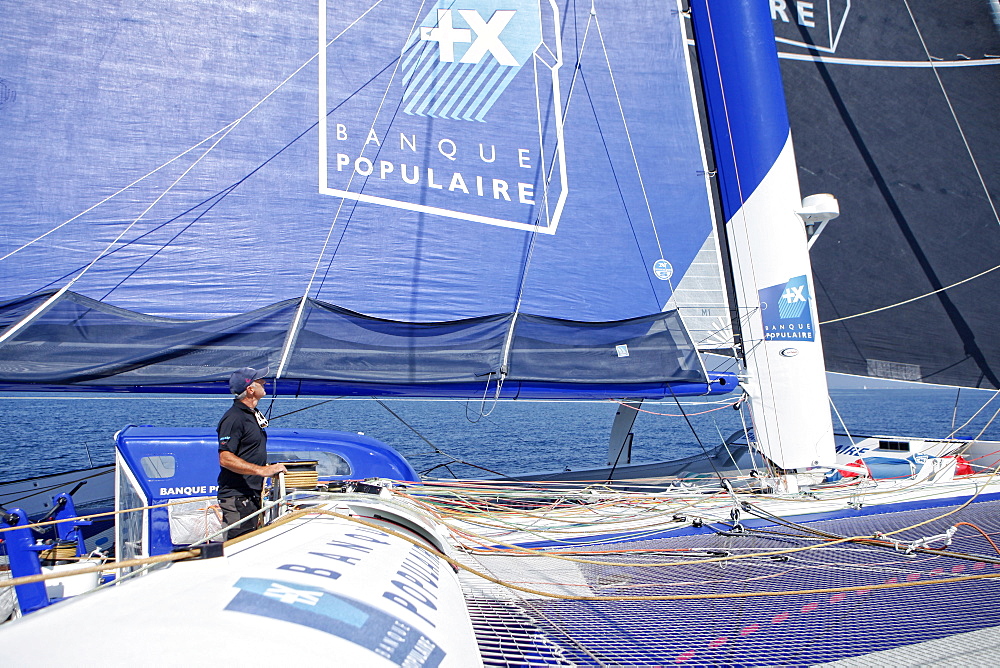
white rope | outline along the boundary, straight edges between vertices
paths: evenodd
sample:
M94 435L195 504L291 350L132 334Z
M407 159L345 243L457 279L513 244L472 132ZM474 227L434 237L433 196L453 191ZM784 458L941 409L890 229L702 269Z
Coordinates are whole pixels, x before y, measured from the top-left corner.
M538 71L540 57L535 53L532 58L533 71L536 100L536 115L540 165L547 165L542 117L541 98L539 87L540 78ZM543 189L542 197L544 214L546 218L546 227L551 226L550 205L549 197L551 180L557 161L553 160L542 183ZM549 67L543 60L542 66ZM561 109L556 109L556 114L560 113ZM558 146L555 151L558 155Z
M131 188L150 176L192 151L228 128L237 121L233 122L209 136L142 176L67 220L59 224L17 248L0 257L0 261L5 260L65 226Z
M831 406L836 414L839 421L841 425L849 439L852 445L856 445L855 441L843 419L834 401L833 400L832 396L828 396L829 400Z
M0 257L0 261L4 260L37 242L129 189L213 138L220 133L227 132L243 120L252 112L273 95L304 68L319 56L314 54L241 116L223 127L134 181L69 219L63 222L17 248ZM334 42L383 0L378 0L347 28L328 42L328 46Z
M885 68L883 67L916 69L935 68L962 68L1000 65L1000 61L995 58L942 61L944 60L936 60L931 63L924 61L908 61L843 58L814 54L804 54L779 51L777 57L787 60L814 62L826 64Z
M341 198L309 279L299 303L293 320L287 332L274 380L282 377L294 344L297 339L305 308L332 236L345 202L345 198ZM369 128L369 137L374 129L375 124L388 96L389 91L403 61L403 54L408 45L404 43ZM383 0L377 2L322 48L324 57L320 59L320 67L325 66L325 48L351 28ZM426 0L422 1L411 24L410 35L422 14ZM353 169L344 190L349 191L357 172ZM367 141L360 151L362 156L367 145ZM325 114L327 110L321 108L320 113ZM325 28L325 17L322 17L323 24Z
M971 147L939 73L939 65L931 55L908 1L904 0L904 4L926 55L928 65L933 73L947 105L979 181L995 220L1000 224L1000 216ZM821 322L821 325L834 323L868 315L911 303L951 289L1000 269L1000 264L991 268L945 287L925 293L919 296L889 305L853 315Z
M998 408L976 436L975 436L974 440L977 440L981 437L1000 414L1000 408Z
M610 58L608 53L598 17L594 12L594 20L604 55L615 96L633 161L636 173L647 210L659 253L659 258L664 258L664 254L646 189L628 126L620 96L617 87Z
M0 337L0 346L46 311L101 259L106 256L113 247L164 197L227 136L229 132L236 128L239 120L229 125L226 131L189 166L159 195L123 230L88 264L76 275L46 300L18 322L6 330Z
M835 323L876 313L894 308L920 300L951 289L976 279L994 271L1000 268L1000 264L991 268L952 284L909 299L860 313L839 318L823 321L819 324L823 325Z
M37 241L104 203L214 137L221 134L201 155L133 221L87 265L75 276L55 293L21 320L8 328L0 338L0 346L46 311L85 274L119 242L126 233L130 230L206 156L231 132L244 120L310 63L318 57L318 53L307 60L238 118L211 135L134 182L74 217L3 257L2 260ZM383 0L377 0L374 4L332 40L327 45L331 44Z
M500 361L499 375L494 396L494 407L490 409L491 414L500 396L503 384L508 372L514 334L523 301L524 288L534 251L537 233L530 232L531 236L519 282L516 302L510 324L507 331ZM549 216L548 198L550 185L553 173L558 162L561 171L560 175L565 187L566 169L564 153L558 146L556 152L543 183L545 211L547 221ZM541 164L545 164L542 127L541 97L539 89L538 64L539 59L536 54L533 59L533 69L536 100L536 117L538 121L538 130ZM563 66L563 56L561 40L556 41L555 65L550 69L554 72ZM561 101L559 87L555 86L553 91L556 114L560 113ZM565 122L576 74L565 105L566 111L559 126ZM556 17L556 24L558 27L558 6L553 2L549 3ZM559 199L564 200L567 194L564 186ZM563 141L561 129L557 129L559 142ZM535 225L537 229L539 219L535 218ZM490 381L488 376L486 390ZM485 407L485 395L482 407Z
M568 116L570 105L579 76L580 68L579 64L582 62L583 55L589 36L591 26L594 20L596 10L592 6L591 13L584 31L583 39L581 40L579 48L576 54L576 59L577 67L575 67L566 100L565 111L563 115L563 122L564 124Z
M967 426L998 396L1000 396L1000 388L990 396L990 397L968 420L958 427L953 429L946 437L947 439L951 439L955 437L955 435Z
M899 541L895 539L887 539L892 543L895 550L900 551L907 555L912 555L917 549L927 548L930 544L939 540L943 541L943 548L951 545L953 536L957 530L958 526L953 526L943 533L918 539L909 542Z

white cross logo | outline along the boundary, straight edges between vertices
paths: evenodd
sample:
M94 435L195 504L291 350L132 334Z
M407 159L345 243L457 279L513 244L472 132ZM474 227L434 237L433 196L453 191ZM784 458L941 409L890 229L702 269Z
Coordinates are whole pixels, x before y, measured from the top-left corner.
M324 593L308 590L299 590L277 583L272 583L268 589L264 592L264 596L277 599L283 603L290 604L301 603L315 607Z
M807 301L802 292L804 290L805 286L794 287L788 286L780 298L783 299L789 304Z
M477 10L457 10L461 16L473 30L453 28L452 9L438 9L438 28L421 26L419 38L423 41L436 41L439 45L439 61L444 62L455 62L454 43L472 43L471 32L475 31L476 39L461 59L461 63L478 63L487 52L491 53L501 65L518 66L516 60L499 38L500 34L516 13L516 10L496 10L488 22L484 21Z

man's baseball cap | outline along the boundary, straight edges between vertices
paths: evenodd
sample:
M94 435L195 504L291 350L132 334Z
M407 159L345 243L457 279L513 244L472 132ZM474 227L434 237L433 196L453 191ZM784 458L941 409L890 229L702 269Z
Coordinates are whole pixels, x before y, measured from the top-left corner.
M261 369L255 369L248 367L244 367L232 373L229 379L229 388L232 394L237 395L242 394L255 380L266 378L269 371L269 367L265 367Z

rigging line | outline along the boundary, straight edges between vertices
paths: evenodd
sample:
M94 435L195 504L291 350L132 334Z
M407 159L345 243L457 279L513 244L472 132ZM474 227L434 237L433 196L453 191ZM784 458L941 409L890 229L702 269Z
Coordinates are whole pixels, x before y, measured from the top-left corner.
M568 93L562 108L556 107L561 117L559 125L564 126L568 116L571 100L575 91L576 83L582 71L581 63L583 51L586 45L593 19L589 18L585 29L583 40L579 43L579 47L575 53L576 59ZM557 162L554 158L548 169L544 182L546 186L546 196L547 194L547 186L551 181ZM558 63L562 64L562 55L561 40L557 41ZM540 105L539 96L537 92L537 63L536 66L536 105ZM565 173L564 156L559 162ZM574 36L578 31L574 29ZM574 25L577 20L574 16ZM593 17L593 12L589 15ZM536 55L535 60L539 60Z
M340 398L341 397L337 397L337 398L325 400L305 407L281 414L269 419L272 423L273 421L296 413L315 408ZM268 410L270 413L270 406Z
M582 60L583 54L589 35L591 26L596 15L592 10L584 32L583 39L579 44L579 47L576 52L576 60L570 85L566 98L565 106L562 112L562 122L565 124L569 111L570 104L575 90L577 81L582 70Z
M645 270L646 260L627 203L615 166L611 151L602 129L600 118L594 103L594 98L590 93L586 78L581 69L581 78L590 106L607 159L622 206L623 213L632 233L637 252L642 260ZM647 269L644 273L647 279L657 309L661 310L660 301L657 296L657 291L649 272Z
M937 65L930 54L923 36L911 9L908 0L904 0L904 4L910 17L929 63L969 157L995 219L1000 225L1000 217L990 192L979 167L976 159L941 78ZM963 280L919 296L890 305L845 317L822 322L821 325L834 323L875 313L913 302L940 293L968 282L999 269L998 265Z
M600 24L595 12L594 20L608 68L608 73L611 79L612 86L621 116L623 126L633 160L640 187L647 210L652 229L661 258L664 257L663 250L656 226L652 209L638 162L631 136L618 90Z
M318 120L308 127L269 157L236 181L169 219L137 236L109 252L106 257L119 253L123 250L212 201L218 199L209 206L209 210L230 194L237 188L319 125ZM71 275L75 269L46 284L38 290L42 291ZM359 91L355 92L331 110L328 115L332 114ZM372 77L369 82L373 80L388 68L388 66ZM181 233L187 230L191 225L187 225ZM198 214L199 218L205 214ZM176 240L176 236L171 241Z
M353 215L357 210L359 204L359 200L354 200L351 205L351 210L343 227L339 238L330 255L330 259L316 290L317 297L322 292L333 266L334 259L336 258L349 226L353 219ZM403 46L403 50L398 58L388 64L376 75L369 79L365 85L374 81L377 77L382 75L389 67L395 63L393 71L378 108L369 127L369 138L374 131L375 125L387 98L389 89L397 73L400 66L404 61L402 53L414 47ZM399 102L396 106L390 119L386 127L391 128L402 106L403 102L401 97ZM359 188L359 192L363 191L367 185L367 181L371 178L371 174L364 177L361 187ZM373 158L377 158L381 155L382 145L376 142L377 149ZM346 190L349 190L354 177L357 171L352 171ZM368 143L367 140L361 151L361 157ZM420 9L418 9L417 16L422 14L423 3ZM334 108L338 108L345 102L342 102ZM337 216L339 217L340 209L338 208Z
M154 252L149 254L145 259L131 270L97 300L102 302L156 257L171 244L198 222L236 188L238 184L229 187L215 196L215 201L195 216L191 222L184 226L168 240L159 246ZM123 244L119 249L124 249L137 241L137 239ZM156 230L161 229L168 223L155 227ZM77 321L84 316L79 315ZM177 220L179 216L170 221Z
M346 199L342 197L339 203L321 249L286 336L275 377L276 381L284 372L292 347L297 339L301 327L304 310L314 283ZM374 127L375 123L388 95L389 90L395 78L402 60L403 52L406 48L405 44L393 62L394 67L370 126L370 132ZM316 55L320 57L321 81L325 82L325 74L322 70L326 67L325 46L323 46L321 52ZM425 1L422 1L411 25L411 33L419 20ZM326 119L325 96L320 95L320 103L324 107L320 109L321 119ZM352 170L345 189L349 192L357 171ZM359 21L360 17L338 34L338 38ZM341 231L341 239L337 245L338 249L346 230L347 224ZM352 212L358 203L354 202ZM364 13L373 9L374 5ZM361 149L362 156L365 147ZM382 71L388 68L388 64Z
M0 337L0 346L46 311L95 264L109 253L110 249L116 245L126 233L130 230L183 179L224 139L248 116L279 90L287 82L320 54L316 54L304 63L241 116L210 137L218 136L212 144L186 169L134 220L95 258L64 286L58 290L24 318L6 329ZM347 28L352 26L376 5L373 5ZM346 32L346 28L330 43ZM195 146L203 144L205 140ZM381 0L377 0L376 6Z
M820 322L821 325L831 324L873 314L904 305L941 293L981 277L994 271L1000 269L1000 264L991 268L952 284L903 301L852 315Z
M826 64L871 67L902 68L913 68L917 69L932 68L959 68L1000 65L1000 61L995 58L935 61L929 62L919 61L882 60L844 58L813 54L802 54L778 51L778 57L782 59L800 61L814 62Z
M455 462L483 470L502 477L507 478L508 476L493 470L467 462L441 450L430 441L389 407L381 400L376 397L372 397L374 401L395 417L428 445L432 448L435 453L450 457Z
M952 433L954 433L957 414L961 392L961 387L959 387L956 393L955 402L953 408L951 427Z
M990 397L967 421L957 428L953 430L945 437L949 439L954 438L957 433L967 426L996 398L1000 395L1000 389L997 389Z
M538 137L539 163L542 168L547 164L546 149L544 141L544 130L541 105L541 95L539 91L538 63L542 59L535 53L532 58L532 65L536 102L536 124ZM542 179L542 198L547 227L551 227L552 219L550 212L550 183L561 148L557 145L554 150L553 161L549 167L548 172ZM547 66L546 62L542 61L543 66ZM560 138L556 137L559 143ZM557 110L558 115L561 110Z
M706 457L706 459L718 477L723 488L732 493L732 489L728 484L728 482L712 461L710 454L698 435L688 416L685 412L671 386L668 383L667 386L678 408L685 419L687 424Z
M354 212L357 208L359 202L355 200L350 203L351 208L351 212L347 217L347 221L341 229L341 232L333 251L317 290L317 295L321 291L332 267L333 259L337 254L345 236L353 216ZM353 93L344 100L330 110L326 115L328 117L366 86L379 77L395 63L398 65L398 58L388 64L363 84ZM344 199L342 198L337 210L322 251L318 258L314 273L310 280L310 284L314 280L326 248L329 243L329 239L332 234L344 204ZM354 176L353 171L351 177L348 183L349 188ZM311 129L319 125L319 120L308 129ZM311 289L308 286L305 293L306 297Z
M722 344L729 344L725 348L732 348L731 342L735 339L731 334L723 339L723 336L731 327L724 324L714 324L714 329L701 330L705 335L695 343L700 346L709 342L716 341ZM701 307L692 305L685 307L677 307L678 313L683 308L689 308L693 310ZM717 322L722 318L717 318Z
M139 183L210 140L220 133L228 133L258 107L275 93L310 63L318 57L318 52L308 59L241 116L177 155L125 186L69 219L19 247L0 257L0 262L33 244L105 203ZM378 0L339 34L328 42L327 46L332 44L384 0Z
M503 375L498 379L496 388L493 399L493 404L487 412L485 406L489 390L489 386L493 373L488 373L486 379L483 396L480 403L479 415L479 419L490 416L499 404L500 395L504 380ZM466 403L466 415L468 420L468 400Z
M751 438L752 418L751 414L751 427L748 427L744 408L750 402L741 400L747 397L746 391L736 406L740 418L743 434L747 442L747 450L754 470L759 468L757 457L757 449L754 444L757 439ZM774 472L771 461L761 453L761 458L763 465L763 469L773 476Z
M744 477L748 475L738 463L729 446L730 442L722 433L717 420L715 420L715 416L713 416L713 425L715 428L722 447L726 452L730 462L732 462L736 467L738 473L738 477ZM738 403L742 400L742 396L732 407L739 409ZM751 464L754 468L756 465L751 455ZM748 453L750 452L750 448L748 446Z
M238 124L234 123L223 133L193 162L124 229L96 257L68 282L21 320L7 329L0 337L0 346L46 311L101 259L106 256L111 249L151 210L213 150Z
M839 421L841 425L849 439L852 445L856 445L855 441L843 419L834 401L833 400L832 396L828 395L829 402L833 410L836 414Z
M130 276L176 239L213 208L245 182L319 125L318 120L297 135L265 160L230 185L167 221L117 248L108 255L110 255L123 249L185 215L191 212L214 199L212 203L190 223L136 268L105 295L102 300L106 298ZM346 100L329 111L329 115L347 101Z
M213 199L220 196L222 190L194 205L162 223L151 228L133 238L107 253L106 257L110 257L126 249L181 218L182 217L194 211ZM45 285L38 288L36 292L43 292L52 286L67 278L80 269L82 269L82 265L77 267L52 280Z
M142 176L62 223L54 227L17 248L0 257L1 262L44 238L95 209L149 177L200 146L222 132L226 130L237 121L233 121L219 130Z
M998 408L991 418L985 424L980 432L975 436L974 440L978 440L985 432L993 422L1000 414L1000 408Z
M500 362L495 399L499 400L503 384L509 370L509 364L515 330L522 306L528 272L538 236L540 216L536 216L533 224L534 230L528 230L528 246L524 255L518 281L517 292L512 318L506 334ZM567 195L565 153L563 146L562 123L557 123L556 127L557 141L556 152L543 183L547 219L549 214L548 207L549 185L557 163L560 168L560 178L563 185L556 206L556 216L561 215L561 210ZM536 100L536 117L541 128L541 97L539 93L538 57L533 57L532 62ZM554 74L563 62L561 40L557 40L556 49L556 66L551 69ZM560 110L561 103L559 86L555 86L552 93L554 98L555 109ZM538 132L541 144L542 132ZM565 107L568 112L568 99Z
M748 503L746 510L751 513L780 525L818 536L837 541L843 541L846 537L851 542L863 545L870 545L880 547L892 547L898 550L899 546L905 542L893 540L882 540L880 536L887 536L904 530L876 534L876 537L861 537L849 538L845 536L824 531L771 513ZM1000 565L1000 560L978 555L922 547L910 544L911 550L924 554L991 563ZM961 524L971 526L980 531L996 549L996 546L983 531L971 523L961 522L955 525Z

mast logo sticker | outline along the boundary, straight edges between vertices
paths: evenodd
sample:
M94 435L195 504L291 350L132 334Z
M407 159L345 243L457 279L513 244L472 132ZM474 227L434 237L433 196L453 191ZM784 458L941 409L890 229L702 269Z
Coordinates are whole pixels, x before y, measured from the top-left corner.
M319 48L319 190L321 194L413 212L546 234L555 234L568 194L563 124L566 117L559 75L563 62L561 6L537 0L440 0L434 3L412 0L373 4L360 0L320 0Z
M790 279L787 283L769 287L759 291L765 340L786 340L809 341L815 340L815 329L810 305L811 297L805 275Z

